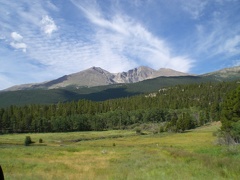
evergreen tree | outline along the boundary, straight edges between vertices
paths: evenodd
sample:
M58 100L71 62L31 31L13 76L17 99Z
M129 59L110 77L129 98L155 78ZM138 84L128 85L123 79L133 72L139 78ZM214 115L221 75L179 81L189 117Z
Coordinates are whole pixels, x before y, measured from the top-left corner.
M226 132L224 133L229 133L236 142L239 142L240 138L240 85L238 88L230 93L229 94L225 101L224 101L222 109L222 120L221 118L222 126L222 131Z

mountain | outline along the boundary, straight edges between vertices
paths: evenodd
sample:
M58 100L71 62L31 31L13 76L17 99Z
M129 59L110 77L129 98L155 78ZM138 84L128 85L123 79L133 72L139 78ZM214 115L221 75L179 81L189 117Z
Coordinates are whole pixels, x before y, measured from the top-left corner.
M6 91L24 90L41 89L52 89L63 88L68 86L87 87L91 87L96 86L114 84L115 82L111 79L113 79L113 75L107 71L97 67L93 67L86 70L76 73L64 76L54 80L46 82L33 84L28 84L10 87L11 88L6 89Z
M26 90L39 89L51 89L64 88L70 86L77 87L75 88L90 87L101 86L106 85L124 83L134 83L142 81L148 79L152 79L157 77L184 76L188 75L188 74L176 71L169 69L162 68L157 71L148 67L142 66L133 69L126 72L116 73L111 73L99 67L93 67L83 71L76 73L64 76L54 80L46 82L41 83L31 84L19 85L11 87L5 90L6 91Z
M227 80L235 80L239 79L240 75L240 66L235 66L237 67L226 68L213 72L202 75L203 76L205 76L206 78L206 76L215 78L217 80L221 81L222 79Z
M146 67L139 67L124 73L112 74L99 68L94 67L84 71L63 77L52 81L36 84L24 85L27 90L9 91L0 91L0 108L13 105L42 104L49 104L63 102L76 101L82 99L86 99L96 101L102 101L110 99L128 97L139 94L156 92L163 88L179 85L190 84L197 84L209 82L213 83L222 82L233 81L233 83L240 81L240 72L239 74L240 67L229 68L205 74L196 76L189 75L185 76L176 76L181 74L173 74L178 72L168 69L160 69L156 71ZM101 81L101 83L110 84L108 85L89 87L87 83L92 79L96 78L100 81L92 81L96 84ZM75 81L84 82L87 86L78 86L68 85ZM161 77L151 78L160 74ZM133 83L128 83L128 82L140 81ZM121 81L125 83L116 83ZM82 77L86 77L86 79L82 79ZM61 88L53 88L55 87L63 87ZM51 89L47 88L51 87Z
M85 87L77 88L73 86L69 86L65 88L51 89L35 89L29 90L7 91L0 91L0 107L6 107L12 105L21 105L19 106L30 104L51 104L55 103L62 102L76 101L82 99L86 99L94 101L104 101L110 99L129 97L135 95L139 95L139 94L156 92L160 89L176 85L210 82L213 80L207 77L189 76L180 76L178 77L158 77L153 79L149 79L142 81L134 83L113 84L101 86L89 87Z

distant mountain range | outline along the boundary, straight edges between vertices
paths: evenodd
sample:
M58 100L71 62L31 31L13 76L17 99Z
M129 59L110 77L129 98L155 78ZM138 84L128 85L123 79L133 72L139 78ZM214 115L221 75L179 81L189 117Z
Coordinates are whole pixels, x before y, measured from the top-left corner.
M215 82L240 81L240 66L237 67L229 68L201 75L191 75L179 72L169 69L161 69L157 71L147 67L141 67L125 72L113 74L106 71L100 68L94 67L81 72L61 77L55 80L42 83L15 86L4 91L0 91L0 107L6 107L12 105L42 104L50 104L54 103L74 101L82 99L86 99L96 101L102 101L110 99L128 97L139 94L156 92L162 88L170 87L175 85L194 84L210 82Z
M51 89L64 88L70 86L74 86L78 88L85 87L91 87L123 83L134 83L149 79L152 79L157 77L161 77L184 76L190 75L185 73L180 72L170 69L163 68L156 70L144 66L140 66L140 67L132 69L126 72L116 73L111 73L99 67L93 67L83 71L76 73L64 76L57 79L42 83L26 84L14 86L4 90L7 91L26 90L39 89Z

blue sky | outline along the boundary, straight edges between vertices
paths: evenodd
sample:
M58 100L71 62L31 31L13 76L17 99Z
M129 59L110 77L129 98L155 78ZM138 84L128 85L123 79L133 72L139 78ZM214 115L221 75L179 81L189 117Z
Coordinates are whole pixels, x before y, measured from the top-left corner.
M147 66L154 69L165 68L196 74L200 74L228 67L240 65L240 0L114 0L23 0L19 1L1 0L0 7L0 90L14 85L35 82L41 82L54 79L64 75L80 71L96 65L112 73L124 71L140 66Z

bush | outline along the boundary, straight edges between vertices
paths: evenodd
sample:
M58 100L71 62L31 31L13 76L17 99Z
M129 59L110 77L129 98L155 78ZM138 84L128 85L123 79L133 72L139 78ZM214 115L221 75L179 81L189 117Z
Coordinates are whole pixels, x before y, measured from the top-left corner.
M136 128L136 134L141 134L141 129L140 128Z
M28 146L32 143L33 143L30 136L26 136L24 144L26 145L24 146Z
M236 143L232 137L230 133L225 132L221 131L217 132L217 138L218 136L217 140L217 144L220 145L226 145L230 146L231 145L235 145Z
M232 123L232 127L231 134L232 137L236 143L240 143L240 120L239 120L236 122Z
M227 146L226 153L228 154L235 155L239 154L239 149L236 143L234 146L234 144L232 145Z
M40 137L39 142L39 143L43 143L43 141Z
M165 129L163 125L161 125L159 131L161 133L165 131Z

